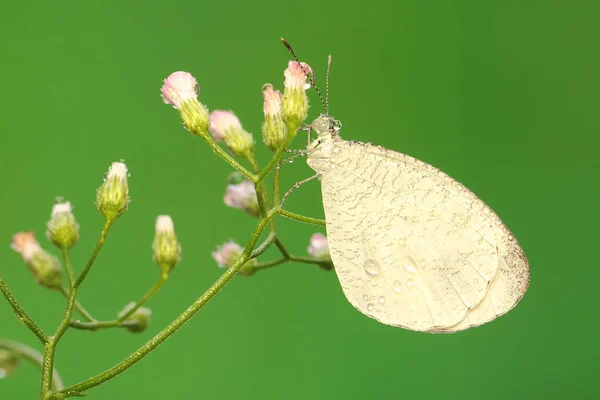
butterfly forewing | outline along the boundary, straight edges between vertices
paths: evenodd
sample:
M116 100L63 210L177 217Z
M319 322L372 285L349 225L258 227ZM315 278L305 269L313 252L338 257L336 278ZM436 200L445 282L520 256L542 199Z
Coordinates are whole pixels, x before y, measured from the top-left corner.
M333 262L346 297L361 312L384 323L410 329L435 332L460 330L486 322L507 311L517 303L528 286L528 264L516 241L493 212L462 185L430 165L405 155L378 147L356 142L349 142L333 137L309 155L309 164L320 173L329 242Z

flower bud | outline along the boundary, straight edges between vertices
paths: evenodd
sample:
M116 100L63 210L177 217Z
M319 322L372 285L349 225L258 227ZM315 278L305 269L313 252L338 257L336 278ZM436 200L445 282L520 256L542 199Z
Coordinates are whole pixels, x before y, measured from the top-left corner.
M102 185L97 191L96 201L97 207L107 220L114 220L126 211L128 206L129 200L127 177L127 170L126 165L122 162L114 162L109 169L108 173Z
M222 268L228 268L234 265L240 257L243 251L243 249L237 243L230 241L218 247L212 254L213 259L217 262L218 266ZM256 258L247 262L238 272L243 275L249 276L253 274L253 267L256 263Z
M143 307L139 307L135 312L125 319L124 323L125 322L131 323L126 326L126 329L134 333L140 333L146 330L150 322L151 310L147 308ZM129 302L118 314L118 318L120 318L128 313L138 303L134 302Z
M284 71L285 79L284 85L285 87L283 98L282 107L283 119L288 123L298 126L306 119L308 111L308 97L305 91L311 85L307 85L307 73L309 72L314 75L312 68L307 63L299 63L295 61L289 61L288 68Z
M311 236L310 243L307 250L310 255L315 258L322 259L327 260L325 259L330 259L330 252L327 239L322 233L316 233Z
M14 351L8 349L4 349L0 348L0 379L4 378L14 371L18 367L20 360L19 355Z
M189 132L195 135L207 135L209 124L209 113L207 107L197 100L200 88L196 80L189 72L177 71L164 80L164 83L161 89L162 97L164 103L173 105L174 108L178 109L185 127Z
M275 152L286 139L287 129L282 117L282 96L280 90L274 91L272 84L266 84L263 86L264 106L264 111L265 119L262 125L262 130L264 142L271 151Z
M153 246L153 258L155 262L162 270L164 275L167 276L170 272L181 260L181 247L175 234L173 222L170 216L166 215L157 216L156 223L156 231Z
M79 239L79 227L72 212L72 208L70 202L60 202L55 204L52 209L51 218L47 224L47 237L51 240L53 244L60 248L67 249L71 248Z
M231 152L238 157L248 157L253 151L254 141L251 134L244 130L239 120L232 111L215 110L210 115L210 125L209 130L215 141L219 142L224 141Z
M250 180L244 179L242 174L238 172L234 172L230 176L225 195L224 196L224 202L227 206L243 210L253 216L257 217L260 213L257 196L254 184Z
M12 239L11 248L21 254L22 258L29 267L32 274L39 284L48 288L55 289L60 287L62 270L58 259L41 248L35 238L32 232L26 233L22 232L14 235Z

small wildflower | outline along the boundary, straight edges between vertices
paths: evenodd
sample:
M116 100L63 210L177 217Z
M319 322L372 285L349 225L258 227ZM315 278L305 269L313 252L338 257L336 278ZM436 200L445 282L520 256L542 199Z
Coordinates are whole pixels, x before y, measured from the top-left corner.
M123 321L133 323L126 326L126 329L134 333L140 333L146 330L150 322L151 310L144 307L140 307L136 310ZM118 318L122 318L123 316L128 314L135 306L137 302L129 302L118 314Z
M67 249L71 248L79 240L79 227L72 212L72 207L70 202L60 202L53 205L50 221L47 224L47 236L57 247Z
M0 348L0 379L4 378L17 369L20 361L19 355L14 351L8 349L4 349Z
M171 217L167 215L157 216L155 230L155 238L153 244L153 259L163 271L163 274L167 277L170 272L181 260L181 247L175 234L174 229L174 225Z
M240 245L232 241L230 241L218 247L216 251L212 252L212 257L217 263L219 267L224 268L229 268L235 264L240 257L243 251ZM243 275L250 276L253 272L253 267L256 263L256 258L247 262L238 272Z
M254 141L251 134L245 131L236 115L231 111L214 110L210 115L210 125L209 130L215 141L220 142L223 140L232 153L239 157L248 157L253 151Z
M295 61L289 61L288 68L284 71L285 79L284 84L285 88L283 96L282 108L283 118L288 123L298 126L306 119L308 111L308 97L305 92L307 88L307 73L314 74L312 69L307 63L299 63Z
M127 177L127 166L122 162L114 162L109 169L108 173L103 184L97 191L96 201L97 207L106 219L114 220L126 211L128 206L129 200Z
M311 236L310 243L308 247L307 251L312 257L320 259L330 259L330 254L327 237L320 233L316 233Z
M52 289L56 289L60 285L62 272L60 264L57 258L44 250L40 246L32 232L22 232L14 235L12 238L11 248L21 254L24 261L29 267L32 274L39 284Z
M283 99L280 90L275 91L270 83L263 86L264 106L264 113L265 119L262 125L262 130L264 142L271 151L274 153L285 140L287 132L286 126L283 121L282 110L282 103Z
M173 73L166 78L161 89L162 97L164 103L173 105L174 108L178 109L185 127L190 133L197 135L204 135L208 134L209 118L209 113L207 108L197 100L200 88L196 80L190 73L182 71L178 71Z
M254 184L250 181L246 179L238 172L234 172L230 177L224 197L224 202L227 206L243 210L249 214L256 217L260 214L257 196Z

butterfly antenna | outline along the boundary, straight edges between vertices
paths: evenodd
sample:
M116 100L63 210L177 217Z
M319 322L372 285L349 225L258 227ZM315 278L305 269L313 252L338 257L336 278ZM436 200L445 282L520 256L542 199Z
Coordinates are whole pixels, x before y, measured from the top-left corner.
M325 114L329 116L329 81L332 58L332 56L328 54L328 61L326 79L326 85L325 106Z
M321 92L316 85L313 75L308 73L302 65L299 60L290 44L282 37L280 37L280 39L284 45L288 50L291 54L295 60L295 61L299 63L303 71L307 76L309 79L311 84L317 92L321 102L325 110L327 110L326 102L325 101Z

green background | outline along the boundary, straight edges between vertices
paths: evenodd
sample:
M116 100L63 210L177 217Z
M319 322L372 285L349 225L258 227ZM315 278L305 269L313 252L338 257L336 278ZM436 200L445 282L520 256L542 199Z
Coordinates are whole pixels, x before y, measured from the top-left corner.
M332 53L331 113L343 122L343 138L374 142L430 162L464 183L495 209L518 238L531 263L531 287L521 303L510 314L482 327L451 335L431 335L385 326L360 314L345 300L334 273L305 265L288 265L234 280L184 328L144 360L114 380L87 392L90 399L168 398L271 399L367 399L428 398L467 399L598 398L598 282L600 267L597 263L600 125L598 117L600 5L597 1L401 1L207 2L197 1L160 2L146 1L4 1L0 6L0 111L0 216L0 272L34 320L49 332L55 328L65 307L62 297L36 285L18 255L8 247L13 233L33 229L44 246L51 249L44 235L54 196L63 196L74 204L82 236L72 256L80 270L99 235L102 220L94 205L94 194L111 162L124 158L130 169L131 208L118 222L81 292L80 299L96 317L109 319L129 301L139 298L159 275L150 255L155 216L167 213L173 217L185 258L162 291L149 303L154 313L150 330L137 336L116 330L92 333L70 330L59 345L56 364L67 384L78 382L117 363L161 329L198 297L221 273L209 255L216 245L232 238L244 243L254 223L251 217L223 205L222 198L230 168L182 128L176 111L160 101L161 80L177 69L193 72L201 86L200 99L212 109L232 109L261 144L262 84L269 81L281 89L288 53L278 40L283 35L315 70L322 86L328 53ZM27 364L0 383L0 399L34 399L39 391L39 372L35 366ZM310 216L323 217L318 182L311 182L292 194L285 207ZM320 229L283 219L278 225L284 242L295 254L305 254L309 236ZM36 341L0 300L0 335L36 346ZM312 173L302 161L284 167L285 188ZM322 111L313 92L311 118ZM259 158L265 164L269 153L260 145ZM305 141L298 137L294 147L301 148Z

